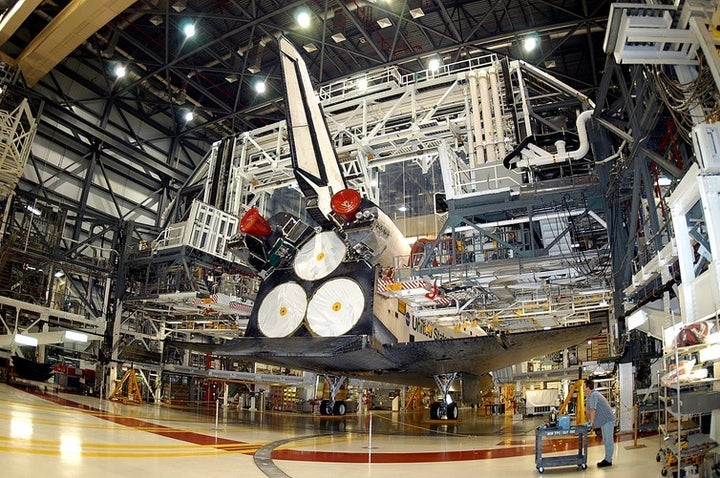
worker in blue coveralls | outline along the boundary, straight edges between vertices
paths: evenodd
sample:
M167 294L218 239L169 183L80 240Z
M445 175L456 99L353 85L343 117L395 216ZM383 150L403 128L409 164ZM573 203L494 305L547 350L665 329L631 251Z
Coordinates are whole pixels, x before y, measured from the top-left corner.
M612 462L614 453L614 437L615 417L613 411L605 397L600 393L594 389L594 384L592 379L586 379L583 386L586 397L586 417L588 422L592 427L601 429L602 437L605 450L605 458L596 465L601 468L612 466Z

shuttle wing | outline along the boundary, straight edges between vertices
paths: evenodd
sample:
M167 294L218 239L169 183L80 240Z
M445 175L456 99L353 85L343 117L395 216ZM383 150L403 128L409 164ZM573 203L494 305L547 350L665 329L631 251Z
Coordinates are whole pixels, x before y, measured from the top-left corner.
M591 323L548 330L515 333L506 335L495 335L394 344L381 344L368 335L348 335L336 337L321 337L295 336L279 338L247 337L235 339L221 346L216 346L211 352L221 356L260 361L273 365L299 368L320 373L330 373L391 383L433 386L435 375L456 372L476 376L529 360L536 357L572 346L600 333L603 323ZM204 352L210 353L209 344L201 344L199 348L190 343L177 343L173 345L194 349L202 348Z

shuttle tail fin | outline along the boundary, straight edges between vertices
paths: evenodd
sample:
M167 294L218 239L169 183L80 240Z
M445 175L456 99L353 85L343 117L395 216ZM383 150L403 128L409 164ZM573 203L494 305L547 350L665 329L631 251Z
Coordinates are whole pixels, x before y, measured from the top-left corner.
M307 211L320 226L328 226L332 224L329 218L332 195L347 188L321 107L312 86L306 64L295 47L284 37L280 37L279 44L287 107L286 115L291 153L295 175L301 190L307 199Z

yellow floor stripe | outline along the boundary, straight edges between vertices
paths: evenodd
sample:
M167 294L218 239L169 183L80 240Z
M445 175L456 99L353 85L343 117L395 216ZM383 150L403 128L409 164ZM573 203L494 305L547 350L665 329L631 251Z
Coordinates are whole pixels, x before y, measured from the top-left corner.
M230 454L252 454L258 449L256 448L245 450L218 450L202 449L193 451L177 452L166 452L162 453L154 452L102 452L88 451L81 449L79 455L85 458L169 458L214 456ZM62 452L58 449L24 448L15 446L10 447L0 446L0 451L15 453L20 453L51 456L60 456Z
M264 443L228 443L199 445L191 444L127 444L105 443L81 443L82 449L113 449L130 450L134 449L145 450L181 450L210 449L229 450L233 451L240 450L254 450L266 444ZM6 436L0 436L0 442L11 443L13 445L0 445L10 449L20 446L31 447L60 447L62 442L55 440L27 439L19 439Z

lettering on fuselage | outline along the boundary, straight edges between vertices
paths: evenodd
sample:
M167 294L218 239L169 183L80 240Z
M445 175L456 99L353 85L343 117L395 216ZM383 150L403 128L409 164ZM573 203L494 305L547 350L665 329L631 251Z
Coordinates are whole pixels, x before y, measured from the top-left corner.
M407 326L415 332L420 334L433 340L445 339L449 338L436 326L430 326L429 332L427 329L427 324L423 323L418 317L406 312L405 317L405 321Z
M390 235L389 231L385 226L381 224L376 220L377 221L373 221L371 228L376 234L380 234L382 237L387 239Z

